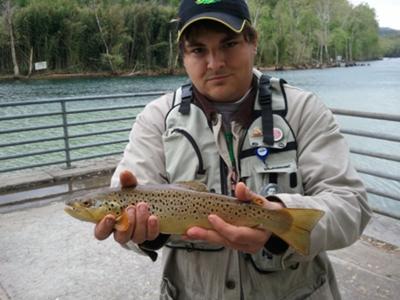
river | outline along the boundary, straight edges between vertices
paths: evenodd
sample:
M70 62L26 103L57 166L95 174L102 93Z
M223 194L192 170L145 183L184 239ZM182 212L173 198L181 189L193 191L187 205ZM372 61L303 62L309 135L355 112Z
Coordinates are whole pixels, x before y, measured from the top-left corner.
M400 115L400 58L395 58L378 61L368 62L363 66L359 66L347 68L338 68L268 72L269 75L283 78L289 83L314 92L320 96L328 107L395 114ZM0 81L0 103L13 102L50 98L91 95L116 94L159 90L160 91L172 90L187 81L186 76L159 76L157 77L113 77L40 80ZM343 128L356 128L380 133L399 134L400 130L399 123L342 117L336 117ZM346 136L350 146L388 153L400 153L400 144L352 136ZM394 175L400 175L400 163L393 162L380 159L368 158L358 155L352 155L353 162L356 166L365 167L372 167L378 171ZM362 175L367 186L400 194L400 183L389 180L379 179L366 175ZM370 200L373 205L388 211L396 211L400 216L400 206L399 202L392 200L383 201L381 197L371 195ZM0 111L0 116L7 115L7 111ZM1 129L8 124L0 122ZM0 155L10 154L10 149ZM89 101L84 105L92 105Z

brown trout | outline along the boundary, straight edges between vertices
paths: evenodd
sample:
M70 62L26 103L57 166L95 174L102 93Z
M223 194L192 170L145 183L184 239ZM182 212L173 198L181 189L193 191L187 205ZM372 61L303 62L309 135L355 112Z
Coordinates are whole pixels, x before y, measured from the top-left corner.
M239 226L256 227L263 228L272 232L286 242L301 254L305 255L309 254L310 238L310 232L323 215L323 211L315 209L284 208L276 210L269 210L261 205L260 199L253 199L249 202L240 201L236 198L208 192L206 186L196 182L165 185L143 185L132 188L115 189L107 188L94 194L90 194L83 198L71 200L66 203L65 211L72 216L80 220L96 223L108 214L112 214L117 218L115 228L121 230L127 230L127 216L124 209L130 205L135 205L142 201L148 203L150 213L158 217L161 233L170 234L184 234L189 227L198 226L205 228L212 228L208 220L208 215L216 214L228 223Z

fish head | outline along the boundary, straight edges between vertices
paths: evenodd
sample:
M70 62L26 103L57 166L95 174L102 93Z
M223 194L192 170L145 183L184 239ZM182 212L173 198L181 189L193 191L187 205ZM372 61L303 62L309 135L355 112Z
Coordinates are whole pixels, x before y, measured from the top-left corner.
M66 202L65 211L67 213L73 217L83 221L86 221L96 223L102 219L108 214L112 214L117 217L122 213L122 209L121 205L117 202L107 198L101 194L91 196L87 196L80 198L73 199Z

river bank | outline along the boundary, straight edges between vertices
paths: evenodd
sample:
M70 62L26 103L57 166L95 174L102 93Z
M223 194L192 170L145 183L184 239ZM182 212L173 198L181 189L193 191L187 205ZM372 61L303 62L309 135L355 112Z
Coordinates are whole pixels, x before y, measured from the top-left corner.
M137 77L141 76L145 77L173 75L186 75L184 68L177 68L173 70L166 69L156 70L129 71L116 71L118 72L101 71L97 72L93 71L89 72L78 72L74 73L55 71L48 71L32 73L31 75L21 75L17 77L10 74L0 74L0 81L21 80L45 80L58 79L81 78L90 78L113 77ZM303 70L321 69L343 67L364 66L369 65L369 62L340 62L342 63L322 64L304 64L280 66L270 66L256 67L263 72L282 71Z
M128 72L122 71L114 72L102 71L97 72L93 71L89 72L80 72L74 73L51 71L34 73L29 76L25 75L21 75L17 77L13 75L0 75L0 81L21 80L45 80L58 79L81 78L90 78L113 77L124 77L147 76L154 76L177 75L182 75L185 73L183 69L177 69L172 72L168 70L150 71L142 71Z

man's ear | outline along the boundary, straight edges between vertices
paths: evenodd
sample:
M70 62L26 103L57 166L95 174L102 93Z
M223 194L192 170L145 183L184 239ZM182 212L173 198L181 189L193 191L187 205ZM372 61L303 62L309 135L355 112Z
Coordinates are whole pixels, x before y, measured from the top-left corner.
M256 56L257 52L258 44L256 40L253 44L253 52Z
M256 31L253 43L254 49L254 54L257 54L258 42L258 34Z

